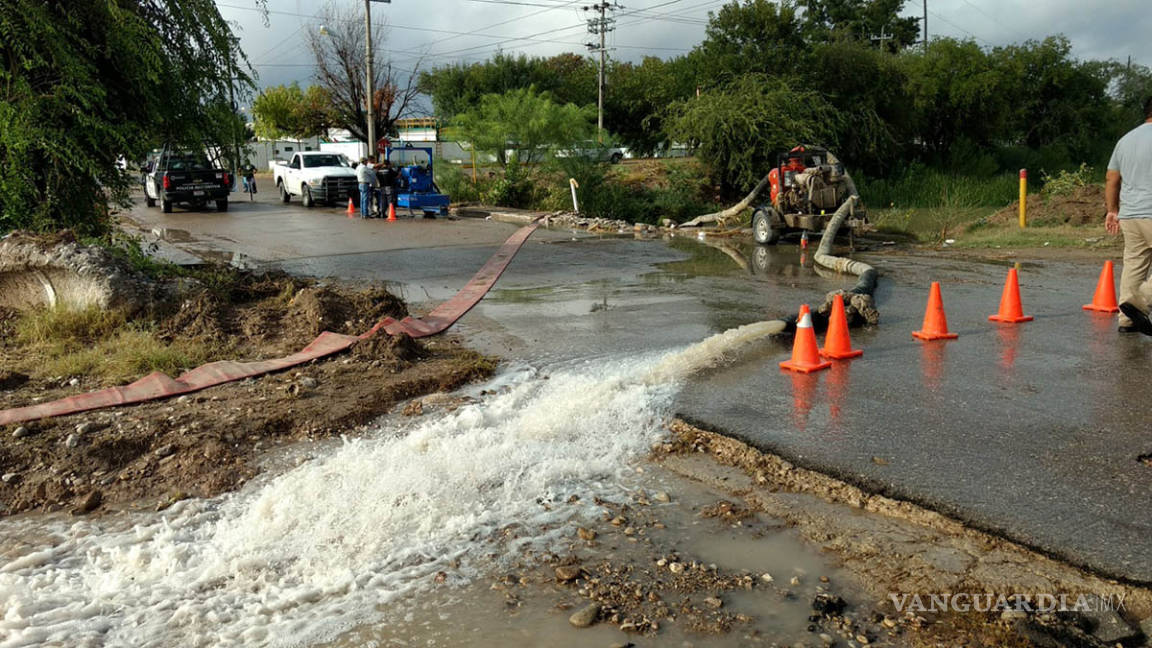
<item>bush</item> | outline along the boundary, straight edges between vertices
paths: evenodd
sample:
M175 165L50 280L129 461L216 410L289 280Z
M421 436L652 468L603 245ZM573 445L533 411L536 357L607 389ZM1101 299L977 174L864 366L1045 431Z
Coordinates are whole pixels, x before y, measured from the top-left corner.
M903 172L886 179L870 179L860 174L852 174L864 203L873 208L950 208L1003 207L1018 197L1018 175L1007 173L983 177L948 173L914 162Z
M1080 188L1091 185L1097 184L1096 171L1085 163L1082 163L1076 171L1061 170L1054 176L1042 172L1041 179L1043 186L1041 193L1046 198L1053 196L1071 196Z

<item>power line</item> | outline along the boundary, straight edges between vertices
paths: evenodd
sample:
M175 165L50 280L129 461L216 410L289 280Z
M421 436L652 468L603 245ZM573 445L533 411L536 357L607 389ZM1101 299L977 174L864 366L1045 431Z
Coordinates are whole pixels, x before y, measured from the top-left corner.
M598 78L598 138L602 143L605 84L606 55L607 51L605 40L608 33L615 30L615 21L614 12L624 7L615 2L604 1L584 8L584 10L598 12L598 16L594 16L587 21L589 34L599 37L599 47L594 43L587 43L586 45L590 51L599 55Z

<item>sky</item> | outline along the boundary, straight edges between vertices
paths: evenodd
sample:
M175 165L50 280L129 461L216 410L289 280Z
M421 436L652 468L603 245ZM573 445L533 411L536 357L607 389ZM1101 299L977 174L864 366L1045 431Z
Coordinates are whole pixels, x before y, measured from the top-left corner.
M546 57L563 52L587 53L584 44L591 39L584 22L590 13L581 9L595 0L395 0L371 3L374 29L386 29L386 51L376 53L378 61L389 57L397 69L427 68L448 63L481 61L500 51ZM996 46L1058 34L1069 36L1077 58L1129 60L1152 67L1152 13L1146 0L927 0L929 35L973 38L983 45ZM267 26L255 0L215 0L223 16L237 28L243 48L257 72L259 87L299 81L304 87L312 82L313 66L305 34L323 25L325 8L352 10L363 6L362 0L268 0ZM686 52L702 40L708 15L730 0L622 0L615 29L609 36L610 58L635 61L645 56L672 57ZM924 0L911 0L905 7L905 15L922 15Z

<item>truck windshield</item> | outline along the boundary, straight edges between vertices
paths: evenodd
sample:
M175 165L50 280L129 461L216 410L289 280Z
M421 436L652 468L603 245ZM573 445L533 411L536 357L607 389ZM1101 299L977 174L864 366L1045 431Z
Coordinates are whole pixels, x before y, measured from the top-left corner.
M187 153L172 154L168 157L167 166L168 170L181 171L192 171L211 170L212 167L205 156L201 154Z
M328 155L312 155L302 156L304 168L329 167L337 166L344 167L349 166L345 157L337 154L332 154Z

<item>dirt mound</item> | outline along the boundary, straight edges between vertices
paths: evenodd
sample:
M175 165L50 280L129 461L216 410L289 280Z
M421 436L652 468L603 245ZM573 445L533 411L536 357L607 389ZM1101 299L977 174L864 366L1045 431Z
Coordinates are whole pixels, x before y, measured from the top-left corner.
M322 285L308 287L301 290L292 298L288 308L288 316L296 327L307 334L314 336L325 330L345 334L361 334L385 316L401 318L407 315L407 310L400 300L382 288L376 288L357 292L341 291Z
M428 353L425 347L418 341L403 333L395 336L380 333L370 338L358 343L353 347L351 352L354 357L361 359L380 359L385 360L394 359L403 363L409 363L427 357Z
M1042 226L1067 225L1077 226L1096 224L1102 224L1105 212L1104 203L1104 189L1102 185L1088 185L1075 188L1072 194L1047 196L1040 194L1029 195L1027 201L1027 219L1030 224ZM1007 207L995 213L989 220L995 224L1017 223L1019 215L1019 201L1015 201Z

